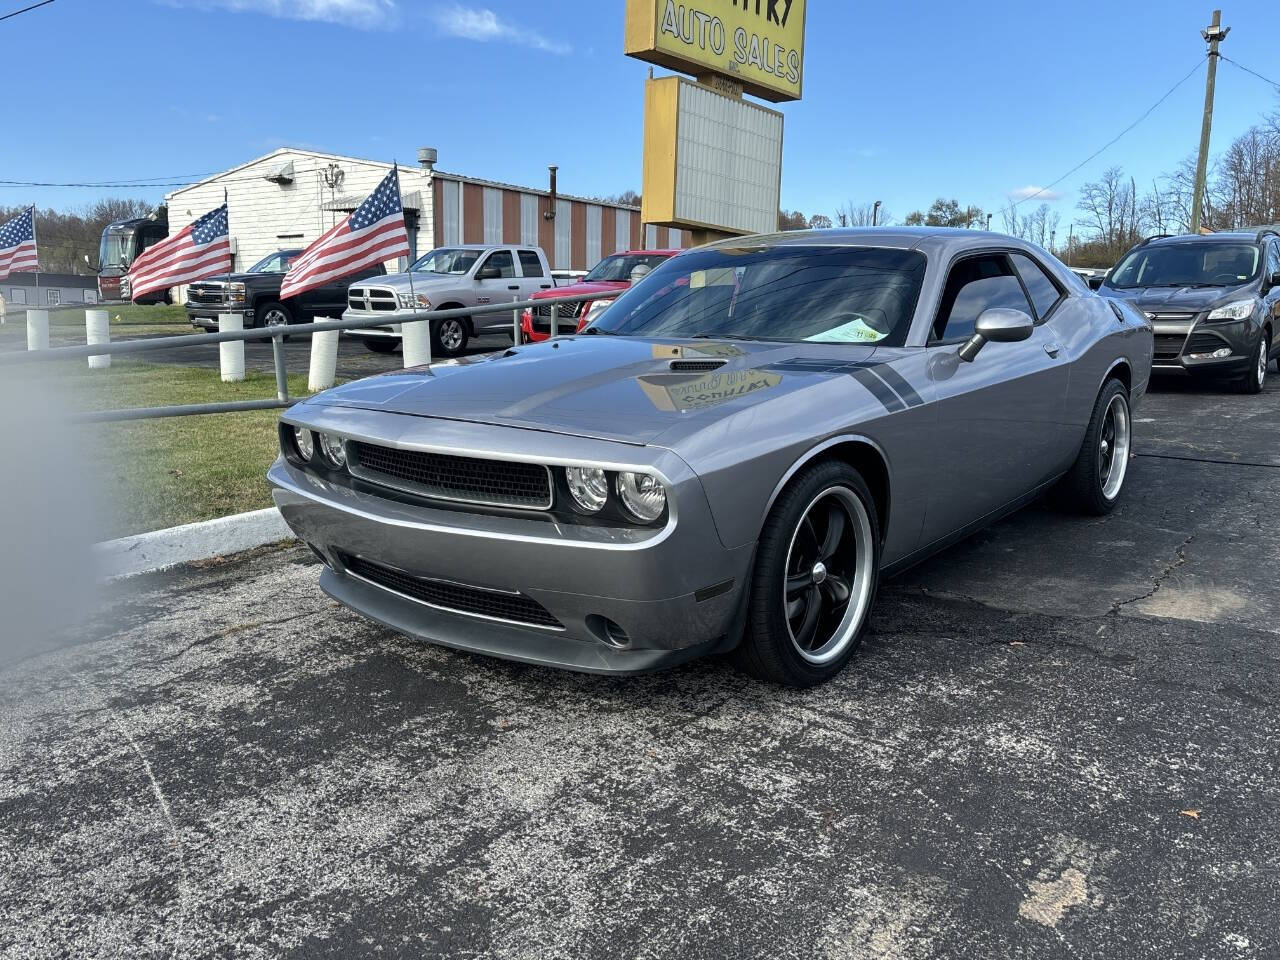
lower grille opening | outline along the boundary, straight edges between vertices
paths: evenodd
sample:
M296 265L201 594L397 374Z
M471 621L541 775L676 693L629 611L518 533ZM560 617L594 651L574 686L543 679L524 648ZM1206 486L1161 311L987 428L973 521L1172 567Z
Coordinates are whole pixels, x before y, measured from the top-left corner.
M550 629L563 629L563 625L536 601L522 595L503 593L417 576L358 557L344 555L343 564L348 572L376 585L443 610Z
M1181 353L1187 338L1185 334L1155 334L1154 339L1154 357L1164 359L1177 358Z

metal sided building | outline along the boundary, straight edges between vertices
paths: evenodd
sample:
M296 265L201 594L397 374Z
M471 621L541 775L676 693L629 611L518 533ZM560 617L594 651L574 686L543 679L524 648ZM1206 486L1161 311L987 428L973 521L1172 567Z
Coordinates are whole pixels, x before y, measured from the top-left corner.
M688 232L641 223L639 207L562 194L557 194L554 219L546 217L553 204L549 190L516 186L435 170L433 150L421 150L422 163L399 166L399 178L413 258L439 245L468 242L508 242L542 245L555 270L588 270L603 257L622 249L682 248L690 244ZM222 203L226 191L236 270L246 269L277 249L305 247L363 200L392 168L392 163L293 148L284 148L167 194L170 235ZM388 270L398 269L402 264L387 263Z

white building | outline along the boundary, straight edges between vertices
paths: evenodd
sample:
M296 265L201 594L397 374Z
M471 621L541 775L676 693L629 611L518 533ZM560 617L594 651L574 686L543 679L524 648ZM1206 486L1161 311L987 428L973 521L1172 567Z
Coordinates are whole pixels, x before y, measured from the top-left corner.
M542 246L555 270L587 270L603 257L621 250L679 248L689 245L687 232L640 223L640 208L559 194L552 219L550 192L445 173L430 164L399 167L399 178L412 255L416 257L439 245L466 242L520 243ZM277 249L305 247L348 212L354 209L393 167L390 163L293 148L281 149L167 195L170 235L222 203L225 189L236 269L245 269ZM387 263L391 271L403 264Z

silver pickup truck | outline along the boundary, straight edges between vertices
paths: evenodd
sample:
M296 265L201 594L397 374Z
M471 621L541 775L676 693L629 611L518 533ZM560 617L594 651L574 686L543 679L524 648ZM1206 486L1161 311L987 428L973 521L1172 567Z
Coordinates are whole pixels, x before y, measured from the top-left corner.
M541 248L516 245L467 244L437 248L411 265L408 272L379 277L351 285L347 292L347 307L342 316L344 320L359 319L384 321L375 327L349 331L348 335L362 340L372 352L392 353L401 341L401 321L433 311L464 308L528 299L534 293L556 285L545 255ZM468 318L431 321L432 356L451 357L463 354L470 339L478 334L496 332L513 333L517 319L513 312L504 311Z

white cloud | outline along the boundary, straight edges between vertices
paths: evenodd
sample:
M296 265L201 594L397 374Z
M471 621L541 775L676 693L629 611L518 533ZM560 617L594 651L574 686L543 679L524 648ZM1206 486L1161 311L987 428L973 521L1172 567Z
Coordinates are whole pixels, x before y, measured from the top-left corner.
M1007 195L1011 200L1022 201L1032 198L1045 202L1053 202L1061 199L1062 193L1035 185L1028 185L1017 189L1009 191Z
M469 6L456 2L447 6L439 7L433 12L433 18L440 31L447 35L480 42L504 42L527 46L543 51L556 54L568 54L571 49L570 45L551 40L534 30L503 20L493 11L486 8Z
M289 19L330 22L367 29L374 29L390 26L396 21L398 12L395 0L167 0L168 5L203 8L219 8L237 12L249 12Z

